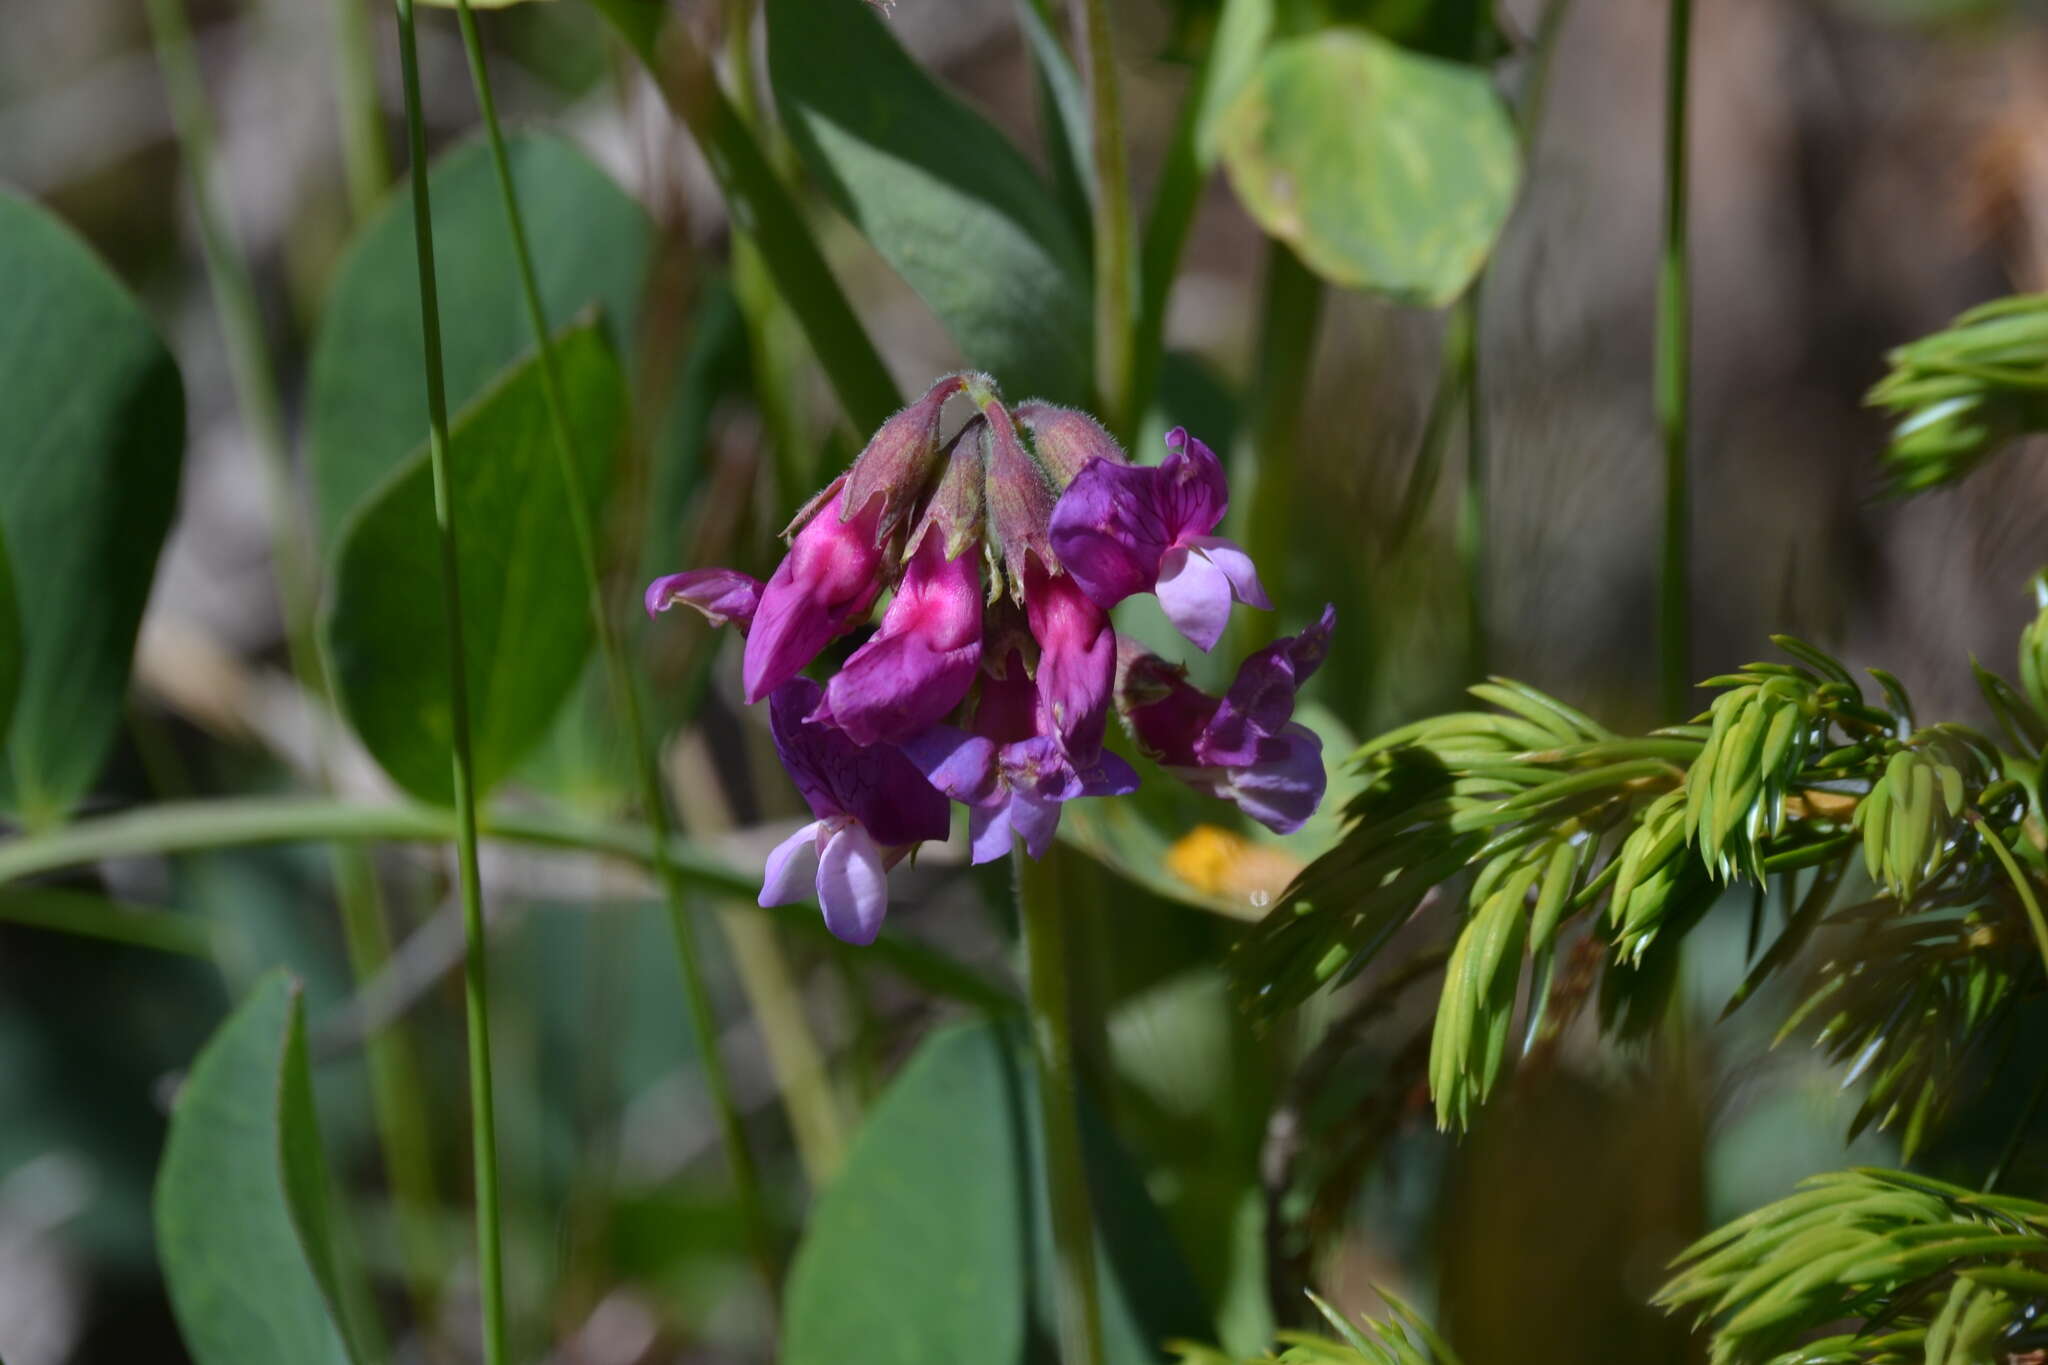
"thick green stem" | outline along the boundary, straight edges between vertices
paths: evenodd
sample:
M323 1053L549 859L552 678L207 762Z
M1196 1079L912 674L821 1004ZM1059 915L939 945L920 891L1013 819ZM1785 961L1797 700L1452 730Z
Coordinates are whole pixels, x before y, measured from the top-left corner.
M1665 471L1665 508L1659 591L1658 635L1661 714L1667 722L1682 719L1690 713L1691 682L1689 600L1689 473L1690 307L1687 249L1687 113L1691 0L1670 0L1667 48L1667 91L1665 141L1665 234L1660 266L1655 389L1656 416L1663 443Z
M368 0L333 0L334 36L333 73L347 187L353 217L360 223L373 214L392 178L375 63L375 48Z
M1019 844L1012 852L1015 892L1025 956L1029 1014L1038 1085L1053 1240L1060 1365L1102 1365L1103 1343L1091 1205L1080 1145L1078 1085L1068 984L1067 912L1054 863L1030 859Z
M772 1289L777 1277L772 1229L762 1201L757 1171L746 1143L730 1081L718 1048L718 1033L684 887L666 853L670 820L655 755L648 740L638 695L605 597L588 494L581 484L553 340L540 291L473 11L468 0L458 0L458 19L492 155L515 256L524 305L538 350L545 402L564 486L564 500L576 544L601 658L634 755L641 799L655 834L653 863L663 892L684 986L687 1010L740 1203L755 1238L757 1256Z
M1094 168L1093 211L1094 319L1098 382L1108 426L1127 440L1138 418L1132 411L1134 366L1134 235L1128 165L1108 0L1073 0L1090 102Z
M246 257L219 208L212 181L212 122L182 0L149 0L149 14L188 176L210 283L227 347L238 407L264 465L270 509L273 563L291 668L301 687L323 709L331 695L314 628L316 572L310 554L309 520L293 473L281 398ZM367 1057L382 1155L401 1221L409 1271L422 1308L430 1310L439 1273L434 1227L437 1205L418 1068L404 1037L392 1032L371 1040ZM337 897L352 973L364 982L381 970L388 955L388 937L373 868L365 849L336 846L332 855ZM315 767L320 788L331 791L331 749L323 727L318 737ZM343 11L359 11L361 0L345 0Z
M487 945L478 854L478 833L457 545L458 531L448 447L448 426L441 347L427 157L416 46L413 0L396 0L413 194L413 212L424 345L423 358L428 403L429 447L448 651L452 778L459 888L465 939L465 996L476 1193L476 1235L485 1365L503 1365L506 1355L500 1204L489 1031Z

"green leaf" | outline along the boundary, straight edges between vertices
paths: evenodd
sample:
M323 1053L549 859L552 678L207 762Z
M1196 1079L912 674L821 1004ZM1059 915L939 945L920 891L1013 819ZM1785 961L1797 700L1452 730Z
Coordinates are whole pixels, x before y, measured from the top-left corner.
M291 1361L298 1365L346 1365L357 1358L342 1326L330 1240L327 1171L316 1125L299 989L281 969L265 976L199 1055L173 1109L154 1200L159 1248L169 1293L186 1345L199 1365L242 1365L254 1361Z
M1228 112L1222 132L1223 157L1233 185L1247 209L1268 233L1292 246L1304 263L1334 284L1383 292L1401 301L1441 308L1456 298L1478 272L1507 218L1519 176L1519 153L1511 119L1485 71L1412 53L1361 30L1332 29L1273 47Z
M183 448L184 402L177 366L139 307L82 241L43 209L0 191L0 406L9 436L0 446L0 527L14 565L35 567L14 582L18 679L0 776L0 808L18 811L37 824L57 817L89 789L100 769L119 722L136 633L163 540L175 513Z
M561 512L564 491L537 358L510 373L457 418L450 433L468 692L479 795L505 776L544 731L583 671L593 631L570 524ZM421 447L369 498L342 533L323 633L343 709L373 755L400 785L426 800L449 800L451 721L445 619L428 455ZM602 526L627 406L623 375L597 324L586 322L559 337L557 355L567 417L595 523Z
M311 365L309 415L311 477L320 545L331 554L349 517L426 438L426 410L418 285L409 190L393 195L356 241L336 276L318 330ZM653 230L642 208L570 143L553 136L525 134L511 137L507 147L547 316L558 327L592 303L599 305L617 337L628 345L637 334ZM477 141L441 157L431 176L444 367L450 410L460 409L530 347L531 333L519 295L514 255L488 149Z
M972 366L990 371L1012 396L1038 395L1069 404L1085 400L1093 361L1084 251L1056 203L1019 152L987 121L937 84L911 59L864 0L768 0L771 81L793 143L853 222L938 315Z
M956 1365L1022 1365L1030 1337L1052 1340L1049 1227L1038 1152L1034 1080L1008 1035L981 1023L944 1030L928 1039L872 1110L835 1182L818 1203L792 1269L785 1306L784 1365ZM1160 1342L1173 1335L1208 1337L1211 1324L1148 1196L1101 1122L1083 1110L1084 1153L1098 1221L1106 1354L1112 1365L1158 1360Z

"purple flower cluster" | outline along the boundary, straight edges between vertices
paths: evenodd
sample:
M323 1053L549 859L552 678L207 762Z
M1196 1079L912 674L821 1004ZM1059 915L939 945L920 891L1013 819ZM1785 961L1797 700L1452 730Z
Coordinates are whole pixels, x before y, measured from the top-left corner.
M729 569L699 569L656 579L644 598L651 615L681 603L746 634L741 680L748 703L768 700L776 750L816 819L770 853L759 902L770 907L816 894L831 932L854 944L873 941L887 907L886 872L922 842L947 837L949 800L967 806L974 862L1001 858L1019 838L1032 858L1049 848L1064 801L1134 791L1139 775L1103 743L1114 707L1139 751L1181 780L1231 803L1277 832L1292 832L1312 814L1325 790L1319 741L1292 717L1296 692L1323 659L1335 614L1251 656L1221 698L1194 689L1181 669L1115 634L1107 613L1126 597L1153 592L1175 627L1206 652L1221 638L1233 603L1271 607L1248 555L1214 532L1227 509L1227 479L1210 448L1176 428L1159 466L1130 465L1108 432L1086 414L1033 400L1007 408L986 375L949 375L880 428L851 467L810 501L787 530L791 549L765 584ZM868 623L885 589L892 592L878 626L823 685L802 675L829 642ZM950 439L943 439L942 410L963 393L976 410Z

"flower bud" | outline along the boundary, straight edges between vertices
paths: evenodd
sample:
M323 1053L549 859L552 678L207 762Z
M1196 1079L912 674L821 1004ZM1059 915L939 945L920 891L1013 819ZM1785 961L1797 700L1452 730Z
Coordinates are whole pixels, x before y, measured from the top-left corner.
M1049 531L1052 514L1058 495L1051 478L1022 442L1008 410L992 398L981 405L988 424L988 451L986 473L987 522L993 540L992 559L999 564L1012 600L1024 600L1028 560L1034 557L1045 570L1056 571L1059 563L1052 550ZM991 584L991 598L1002 589L999 585Z
M1014 419L1029 434L1035 454L1058 488L1064 490L1091 458L1101 458L1116 464L1128 463L1126 456L1108 430L1088 414L1033 398L1018 405Z
M906 562L916 555L927 532L936 532L942 541L946 559L958 559L981 540L985 516L985 474L988 433L987 421L977 414L946 446L943 472L904 550Z
M848 470L839 519L844 523L879 497L882 506L875 522L876 544L881 544L902 529L914 504L928 486L940 460L939 424L946 401L965 387L966 375L956 374L939 379L921 398L886 420Z

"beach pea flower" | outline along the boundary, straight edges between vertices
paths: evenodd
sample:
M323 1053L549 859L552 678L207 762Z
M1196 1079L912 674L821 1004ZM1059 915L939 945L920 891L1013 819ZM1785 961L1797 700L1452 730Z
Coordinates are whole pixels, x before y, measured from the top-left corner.
M947 802L900 750L890 745L859 746L840 729L808 719L823 695L817 683L801 677L779 686L770 702L770 728L779 757L816 819L776 846L767 859L759 902L764 907L788 904L815 892L829 931L846 942L863 945L874 941L887 908L886 871L922 841L946 838L949 825Z
M1120 795L1137 789L1138 775L1116 754L1099 750L1088 763L1073 762L1055 735L1041 731L1044 719L1019 655L1011 654L1002 677L985 676L972 733L950 726L936 726L906 743L903 750L937 790L968 807L972 862L985 863L1007 855L1015 839L1022 839L1028 856L1042 858L1055 833L1062 803L1082 797Z
M1205 793L1235 804L1247 815L1281 834L1300 829L1320 803L1327 785L1319 737L1292 718L1296 691L1321 664L1334 623L1334 609L1326 607L1319 621L1297 636L1284 638L1247 659L1229 690L1220 699L1187 684L1184 670L1127 641L1120 642L1117 705L1127 729L1141 751L1179 779Z
M1168 619L1192 642L1206 652L1220 640L1233 600L1267 610L1271 606L1248 555L1235 542L1211 534L1227 510L1228 484L1218 459L1204 443L1177 427L1165 437L1169 453L1159 466L1130 465L1105 458L1090 459L1066 488L1052 514L1050 540L1062 566L1098 605L1108 608L1137 593L1155 591Z

